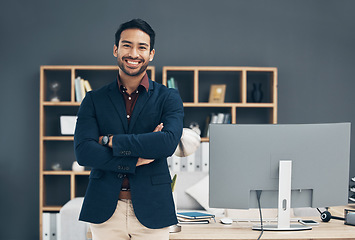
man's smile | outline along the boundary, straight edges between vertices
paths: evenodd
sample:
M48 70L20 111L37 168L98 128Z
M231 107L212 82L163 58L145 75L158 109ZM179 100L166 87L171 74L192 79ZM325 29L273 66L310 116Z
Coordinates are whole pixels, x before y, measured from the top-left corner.
M126 63L127 67L131 68L135 68L139 66L139 64L143 62L143 60L139 59L133 59L127 58L123 58L124 62Z

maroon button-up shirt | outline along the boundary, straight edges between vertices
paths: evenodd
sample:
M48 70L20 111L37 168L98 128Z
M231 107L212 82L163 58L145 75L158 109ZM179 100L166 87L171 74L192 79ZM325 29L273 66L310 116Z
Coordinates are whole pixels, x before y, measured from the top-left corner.
M134 108L140 93L140 92L145 90L148 91L149 89L149 81L147 73L143 76L143 77L137 89L130 94L127 93L127 90L123 85L118 76L117 77L119 88L120 91L124 99L126 110L128 124L130 123L130 119L131 119ZM129 189L130 187L128 177L126 176L123 181L122 185L122 189L123 188Z
M137 89L130 94L127 93L127 90L123 85L119 78L119 76L117 77L120 91L121 92L125 102L128 125L130 122L130 121L133 111L135 105L139 95L140 91L144 91L144 90L148 91L149 87L149 83L148 76L149 75L145 74L141 81L141 82Z

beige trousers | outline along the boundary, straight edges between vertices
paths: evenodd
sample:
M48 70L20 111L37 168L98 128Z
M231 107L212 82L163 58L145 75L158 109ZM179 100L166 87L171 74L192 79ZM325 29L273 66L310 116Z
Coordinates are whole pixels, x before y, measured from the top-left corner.
M123 199L124 200L119 200L115 211L113 215L110 219L103 223L99 224L90 224L92 235L92 240L130 240L128 239L137 240L147 240L151 239L158 240L169 240L169 227L160 229L150 229L144 226L139 222L134 213L132 204L131 200Z

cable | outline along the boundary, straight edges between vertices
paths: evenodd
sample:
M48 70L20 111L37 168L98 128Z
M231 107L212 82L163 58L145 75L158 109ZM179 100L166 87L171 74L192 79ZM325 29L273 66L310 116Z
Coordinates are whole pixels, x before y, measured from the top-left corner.
M316 208L321 215L322 213L319 208Z
M262 191L263 190L256 190L258 204L260 217L261 227L261 232L258 238L258 240L260 240L262 235L263 235L264 230L263 227L262 210L261 212L260 198Z

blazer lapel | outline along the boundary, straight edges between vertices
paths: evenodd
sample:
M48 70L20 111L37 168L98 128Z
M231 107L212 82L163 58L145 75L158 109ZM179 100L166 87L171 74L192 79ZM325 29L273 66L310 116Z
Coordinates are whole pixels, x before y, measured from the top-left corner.
M149 78L149 87L148 91L144 91L140 93L136 103L133 110L132 117L130 121L129 128L129 133L131 133L134 126L141 112L144 108L146 104L146 103L151 95L153 90L153 83Z
M129 131L128 130L128 125L126 113L126 109L123 97L121 96L119 92L118 85L117 81L114 81L114 82L110 84L108 94L121 120L125 132Z

